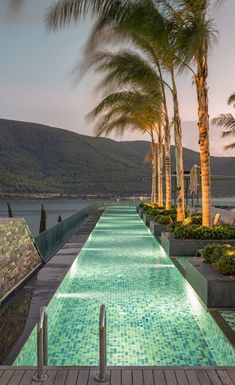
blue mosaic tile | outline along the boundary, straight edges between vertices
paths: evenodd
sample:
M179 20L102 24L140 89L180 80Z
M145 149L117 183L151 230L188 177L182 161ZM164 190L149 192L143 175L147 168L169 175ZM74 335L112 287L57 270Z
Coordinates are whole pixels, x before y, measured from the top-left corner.
M120 206L107 208L61 284L48 306L49 324L49 365L98 365L98 321L100 304L105 303L107 310L107 351L108 365L139 365L143 366L160 365L235 365L235 351L210 315L202 306L192 288L177 270L160 245L137 215L133 206ZM15 365L36 365L36 334L34 330L16 360Z

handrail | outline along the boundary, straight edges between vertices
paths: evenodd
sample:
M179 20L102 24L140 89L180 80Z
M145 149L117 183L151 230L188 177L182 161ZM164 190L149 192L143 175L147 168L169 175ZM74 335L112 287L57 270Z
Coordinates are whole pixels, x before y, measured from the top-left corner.
M95 380L99 382L108 382L110 378L108 374L106 372L106 310L105 305L101 305L100 309L99 324L99 373L95 375Z
M44 366L48 366L48 318L46 310L46 307L41 307L40 309L38 322L37 329L37 371L33 378L33 380L37 382L41 382L45 381L48 377L48 376L44 370Z

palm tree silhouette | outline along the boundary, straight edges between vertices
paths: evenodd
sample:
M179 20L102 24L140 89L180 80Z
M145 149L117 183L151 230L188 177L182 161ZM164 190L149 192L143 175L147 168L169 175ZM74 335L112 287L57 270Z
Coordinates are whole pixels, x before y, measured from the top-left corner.
M226 114L221 114L217 117L213 119L212 120L212 124L217 125L221 127L224 127L225 129L222 134L222 137L235 137L235 118L232 114L228 113ZM233 102L233 107L235 107L235 93L234 93L229 97L228 101L228 105L231 105ZM226 150L235 148L235 142L225 146Z

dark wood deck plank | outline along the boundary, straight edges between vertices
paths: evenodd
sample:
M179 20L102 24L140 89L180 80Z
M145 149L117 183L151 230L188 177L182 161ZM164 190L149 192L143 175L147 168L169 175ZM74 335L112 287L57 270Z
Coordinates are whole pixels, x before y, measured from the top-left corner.
M13 385L17 384L18 385L20 382L25 372L25 370L21 369L17 370L15 370L13 375L7 384L8 385Z
M111 370L111 385L121 385L121 370L115 369L113 370Z
M153 373L154 377L154 381L155 385L166 385L166 381L164 373L164 371L159 369L160 370L154 370Z
M235 385L235 369L229 369L227 372L230 377Z
M19 385L30 385L32 382L33 377L36 372L36 370L35 369L31 369L29 370L25 370L25 372L23 376L22 377L21 382L20 380Z
M166 384L169 385L178 385L177 382L175 375L174 370L173 370L168 369L164 371L166 380Z
M89 376L89 370L87 369L81 369L79 372L76 385L87 385Z
M182 369L177 369L176 371L175 369L175 374L178 384L183 385L189 385L189 384L185 371Z
M68 373L68 375L66 379L65 385L76 385L77 380L79 371L78 369L70 369Z
M144 385L154 385L153 371L151 370L149 370L143 369L143 373Z
M122 385L131 385L133 384L132 379L132 374L130 369L126 369L122 370Z
M194 370L188 369L190 370L185 370L186 375L189 383L191 385L200 385L198 378L195 372L195 370Z
M110 376L110 381L102 384L105 385L235 385L235 367L191 368L163 367L158 369L153 367L146 368L140 367L122 367L116 368L107 368L107 372ZM100 382L95 381L94 377L98 372L98 368L90 367L63 367L47 368L48 379L44 382L35 383L32 378L37 369L28 367L26 368L18 368L2 367L0 370L0 385L88 385L101 385Z
M217 372L221 380L222 384L229 385L234 385L234 384L231 379L226 370L217 370Z
M143 379L143 375L142 370L137 369L133 369L135 370L132 370L132 378L133 384L138 385L144 385Z
M208 377L205 370L196 370L196 373L199 380L200 385L211 385L211 382Z
M66 379L67 379L68 371L67 369L61 369L57 371L53 385L65 385Z
M14 374L14 370L12 369L8 370L5 370L2 376L1 377L1 385L7 385L9 381L13 375Z
M208 369L207 371L206 369L207 376L208 376L210 380L213 385L223 385L219 377L217 372L216 371L212 369Z

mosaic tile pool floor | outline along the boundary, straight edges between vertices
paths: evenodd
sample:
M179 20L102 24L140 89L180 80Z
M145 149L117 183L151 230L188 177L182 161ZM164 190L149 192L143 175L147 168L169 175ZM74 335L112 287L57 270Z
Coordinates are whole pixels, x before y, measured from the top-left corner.
M220 313L225 320L227 322L234 332L235 332L235 311L220 311Z
M98 365L98 322L100 305L104 303L107 309L108 327L107 334L108 344L107 351L108 365L138 365L142 366L165 365L235 365L235 351L212 318L203 308L192 288L177 270L167 255L136 213L134 206L119 206L107 208L48 306L49 322L49 365ZM34 330L16 360L15 365L36 365L36 334Z

